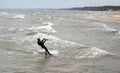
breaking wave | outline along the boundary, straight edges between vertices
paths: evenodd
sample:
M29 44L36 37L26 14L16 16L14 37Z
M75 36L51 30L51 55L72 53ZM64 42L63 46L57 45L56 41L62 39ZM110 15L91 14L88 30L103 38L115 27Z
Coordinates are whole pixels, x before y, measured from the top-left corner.
M20 32L27 31L29 33L33 33L34 32L39 33L40 32L47 33L51 32L52 33L56 33L57 31L53 29L54 24L50 22L43 22L42 25L38 26L25 27L19 28L21 27L0 27L0 30L4 30L10 32L14 32L12 31L16 32Z
M109 55L113 55L113 54L104 50L100 49L96 47L91 47L75 42L62 39L59 38L51 35L48 36L48 34L51 30L51 33L56 33L57 31L53 29L54 24L50 22L44 22L40 25L42 26L34 26L30 27L18 28L3 28L1 27L2 31L4 29L5 31L5 29L11 32L12 31L17 31L16 34L19 31L20 32L27 31L27 34L31 34L32 35L26 35L22 36L14 37L11 38L10 42L7 41L8 46L9 45L6 49L8 54L24 54L22 53L26 54L27 52L27 54L31 53L35 55L36 55L43 52L41 49L40 51L40 47L36 44L37 38L41 38L41 39L45 38L49 39L48 42L46 42L47 47L49 47L50 51L55 54L59 54L57 53L60 52L59 55L63 57L65 56L66 57L73 57L77 59L88 58L96 58L105 56ZM104 30L106 29L110 31L110 30L113 31L115 30L109 29L108 28L106 25L102 25L102 26ZM35 32L35 34L33 34L31 33ZM10 44L14 44L15 45L10 45Z
M110 55L114 55L113 54L104 50L100 49L96 47L90 47L92 48L88 48L80 51L80 52L74 57L78 59L87 58L93 58L102 57Z
M14 14L13 17L10 17L16 19L21 19L25 18L26 15L22 14Z
M0 15L9 15L9 13L7 12L0 12Z
M120 33L120 31L116 29L109 27L105 24L97 23L93 24L98 27L92 28L87 28L87 30L97 30L109 32L114 32L118 34Z
M9 19L9 18L16 19L23 19L27 16L23 14L14 14L6 12L2 12L1 11L0 16L3 16Z
M100 49L96 47L91 47L78 43L71 41L61 39L51 35L48 37L46 38L49 39L47 43L46 41L47 48L48 47L51 52L58 55L59 52L59 56L64 57L72 57L77 59L90 58L97 58L107 56L114 55L113 53ZM24 53L31 53L35 55L42 53L41 54L45 51L41 50L41 48L35 43L37 42L37 38L41 38L41 39L45 37L46 36L47 36L46 34L42 33L38 33L38 34L30 36L24 37L25 38L21 37L20 39L15 39L15 40L18 45L18 52L20 52L19 54L21 53L22 55L21 51ZM21 50L20 48L21 46Z
M14 36L16 37L11 37L9 41L8 39L6 42L3 42L4 40L1 39L0 41L2 41L0 46L5 48L4 49L3 51L2 49L2 52L6 52L6 50L8 54L21 54L19 55L24 54L22 55L27 54L38 55L40 53L45 52L37 45L36 41L37 43L37 38L41 38L42 39L47 37L47 39L49 39L47 43L46 41L46 45L49 49L51 51L55 54L58 54L59 51L59 56L64 57L70 57L78 59L87 58L97 58L106 56L110 55L114 55L114 54L105 50L103 50L99 48L95 47L91 47L84 45L83 44L72 41L70 41L62 39L59 38L54 36L55 35L49 35L48 37L48 33L50 32L53 33L57 33L57 32L54 28L54 24L50 22L43 22L41 21L39 26L37 23L37 25L26 27L0 27L0 30L4 30L4 32L7 31L16 33L21 32L23 32L22 35L18 36L20 35ZM104 24L98 23L94 23L93 28L87 28L87 30L97 30L109 32L118 32L119 35L120 33L117 29L111 28ZM23 19L27 16L23 14L11 14L6 12L4 13L0 13L1 15L5 15L9 18L18 19ZM46 15L47 18L53 18L52 16ZM65 19L61 17L62 18L58 18L58 19L63 20ZM33 15L37 15L37 13L33 13ZM5 47L3 46L5 46L4 44L9 45ZM41 17L40 20L42 19ZM72 18L71 20L73 21ZM39 12L38 14L40 14ZM95 29L94 27L95 25Z

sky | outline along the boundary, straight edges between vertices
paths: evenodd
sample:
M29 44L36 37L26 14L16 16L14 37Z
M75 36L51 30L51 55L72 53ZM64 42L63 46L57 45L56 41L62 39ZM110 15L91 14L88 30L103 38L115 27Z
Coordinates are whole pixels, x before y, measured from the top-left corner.
M117 6L115 5L119 6L118 5L120 6L120 0L0 0L0 8L66 8L77 7L92 6L101 6L108 5L112 5Z

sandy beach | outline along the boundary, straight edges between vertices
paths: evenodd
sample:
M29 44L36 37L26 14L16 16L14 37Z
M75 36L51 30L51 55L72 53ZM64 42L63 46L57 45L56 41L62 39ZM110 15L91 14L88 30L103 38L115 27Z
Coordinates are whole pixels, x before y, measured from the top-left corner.
M95 18L102 19L115 21L120 21L120 15L106 15L102 16L98 16Z

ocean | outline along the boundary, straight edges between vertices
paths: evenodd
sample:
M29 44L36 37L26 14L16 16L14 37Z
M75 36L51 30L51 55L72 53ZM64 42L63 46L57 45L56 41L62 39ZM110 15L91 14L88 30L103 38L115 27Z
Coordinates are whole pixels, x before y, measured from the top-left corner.
M28 9L1 9L0 12L0 73L120 73L120 21L109 20L107 19L101 19L95 17L99 16L120 15L120 11L83 11L61 10L50 10ZM48 49L53 55L54 56L51 56L45 57L44 49L40 49L42 48L37 44L37 38L47 38L48 40L45 44Z

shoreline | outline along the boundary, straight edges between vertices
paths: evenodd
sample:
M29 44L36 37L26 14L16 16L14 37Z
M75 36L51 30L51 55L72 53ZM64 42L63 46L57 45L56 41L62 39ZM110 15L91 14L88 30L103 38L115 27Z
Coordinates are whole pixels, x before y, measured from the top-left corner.
M102 19L115 21L120 21L120 15L105 15L103 16L96 16L97 19Z

